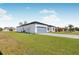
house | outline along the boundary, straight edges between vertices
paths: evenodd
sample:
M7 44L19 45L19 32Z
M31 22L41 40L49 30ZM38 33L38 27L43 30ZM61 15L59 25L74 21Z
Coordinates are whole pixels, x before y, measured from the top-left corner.
M15 31L15 28L13 27L4 27L3 31Z
M55 26L50 25L38 22L34 21L36 22L33 22L21 25L22 26L17 26L16 31L19 32L23 32L36 33L44 33L51 32L55 32Z
M9 27L4 27L3 31L9 31Z

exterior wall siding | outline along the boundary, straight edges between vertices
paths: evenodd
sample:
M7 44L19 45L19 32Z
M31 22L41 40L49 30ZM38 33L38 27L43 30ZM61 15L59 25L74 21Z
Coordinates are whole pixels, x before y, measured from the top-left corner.
M35 24L29 24L31 25L24 26L25 33L26 32L35 33Z
M46 28L46 32L48 32L47 27L48 29L48 26L39 24L37 24L35 25L36 31L37 34L38 32L37 31L37 27L45 27Z
M30 24L25 26L19 27L16 28L17 32L24 32L35 33L39 33L37 31L37 27L45 27L46 28L46 32L55 32L55 27L49 27L47 25L37 24ZM49 28L49 30L47 29Z
M55 32L55 27L47 27L49 28L49 32Z
M35 33L35 24L30 24L30 25L19 27L17 28L17 32L26 32Z

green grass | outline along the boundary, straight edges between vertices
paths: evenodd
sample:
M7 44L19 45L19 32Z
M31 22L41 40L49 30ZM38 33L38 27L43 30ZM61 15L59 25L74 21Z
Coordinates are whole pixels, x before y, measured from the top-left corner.
M37 55L35 54L39 55L37 54L44 55L42 54L47 55L51 55L49 54L54 55L65 55L63 54L67 55L65 54L70 55L75 55L79 54L79 40L77 39L66 38L56 37L48 36L32 34L28 35L30 34L21 33L11 32L6 32L6 34L13 38L14 38L19 41L21 42L24 47L25 48L27 49L23 49L26 51L22 53L27 54L33 54Z
M70 34L73 35L71 34L75 35L79 35L79 32L52 32L50 33L62 34Z

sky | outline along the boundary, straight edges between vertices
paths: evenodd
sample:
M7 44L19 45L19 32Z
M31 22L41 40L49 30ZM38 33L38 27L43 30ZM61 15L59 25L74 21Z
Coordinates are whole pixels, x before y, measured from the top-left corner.
M79 27L79 4L77 3L1 3L0 6L0 27L15 27L19 25L19 22L22 22L27 21L27 23L34 21L36 21L51 25L62 27L67 26L70 24L74 25L76 28L76 26Z

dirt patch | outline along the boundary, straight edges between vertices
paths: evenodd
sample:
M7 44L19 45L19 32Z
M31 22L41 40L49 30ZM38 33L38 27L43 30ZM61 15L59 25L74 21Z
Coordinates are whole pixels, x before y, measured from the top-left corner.
M1 32L0 35L0 51L5 55L9 54L12 55L16 55L14 54L19 55L17 54L21 55L19 54L23 55L21 54L26 54L26 48L24 48L22 44L20 43L22 42L17 41L13 38L6 34Z

